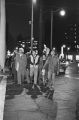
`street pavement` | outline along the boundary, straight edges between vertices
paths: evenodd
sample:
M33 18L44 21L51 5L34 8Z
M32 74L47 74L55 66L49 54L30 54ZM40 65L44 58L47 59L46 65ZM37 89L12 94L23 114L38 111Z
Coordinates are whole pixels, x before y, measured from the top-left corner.
M76 104L78 103L79 97L79 80L78 73L76 77L76 72L73 76L73 74L70 74L72 70L72 68L70 65L67 69L66 73L65 75L61 75L56 77L55 85L55 89L53 97L53 100L49 100L48 98L45 98L43 94L38 94L36 98L34 98L30 95L26 94L28 93L28 89L27 89L22 86L12 84L8 84L7 86L6 93L5 103L4 110L4 119L2 120L77 120L76 117Z

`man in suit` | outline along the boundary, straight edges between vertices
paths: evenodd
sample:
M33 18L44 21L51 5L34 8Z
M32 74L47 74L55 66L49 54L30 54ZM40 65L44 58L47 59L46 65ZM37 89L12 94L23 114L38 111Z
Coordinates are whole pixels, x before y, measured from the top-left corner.
M19 48L19 53L16 54L15 61L15 66L17 73L17 80L18 84L22 84L24 81L25 75L26 77L26 72L27 60L26 55L24 53L24 49L23 48Z

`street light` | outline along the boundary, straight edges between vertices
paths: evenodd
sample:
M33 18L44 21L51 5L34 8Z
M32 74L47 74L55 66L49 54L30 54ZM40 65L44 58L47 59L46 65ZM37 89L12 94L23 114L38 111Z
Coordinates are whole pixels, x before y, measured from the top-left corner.
M67 45L62 45L61 48L61 57L64 58L64 52L63 51L66 46Z
M34 5L36 2L36 0L32 0L32 6L31 19L31 52L33 49L33 38L34 40L33 35L33 9Z
M61 11L59 12L61 16L65 16L66 13L64 9L61 9L63 10L59 10Z
M33 4L36 4L36 0L32 0Z
M52 51L52 42L53 30L53 17L54 13L59 12L60 16L65 16L66 13L64 9L58 9L54 11L52 9L51 14L51 37L50 46Z

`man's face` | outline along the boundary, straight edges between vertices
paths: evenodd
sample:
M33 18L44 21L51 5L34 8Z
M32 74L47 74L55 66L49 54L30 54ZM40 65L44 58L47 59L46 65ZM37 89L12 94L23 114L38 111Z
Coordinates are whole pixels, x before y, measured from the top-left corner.
M38 50L36 50L36 54L38 54Z
M36 54L34 50L33 52L33 56L37 55Z
M47 56L43 55L43 59L46 59L46 57Z
M20 48L19 50L19 53L22 54L23 54L23 52Z
M54 56L55 55L55 51L51 51L51 55Z

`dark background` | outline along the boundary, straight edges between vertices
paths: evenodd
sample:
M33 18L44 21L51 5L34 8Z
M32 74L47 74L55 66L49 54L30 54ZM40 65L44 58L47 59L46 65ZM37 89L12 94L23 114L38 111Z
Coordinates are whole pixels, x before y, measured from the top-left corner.
M37 0L36 5L34 5L34 36L35 40L41 41L41 43L45 43L48 47L50 47L50 43L51 23L51 15L50 13L52 9L55 10L59 8L64 8L66 11L66 16L63 17L59 16L58 12L54 14L53 27L53 46L56 46L60 51L60 46L69 41L64 41L64 34L68 26L74 24L79 24L79 8L78 10L79 5L79 1L77 0ZM9 49L13 49L16 45L17 40L24 39L30 39L31 25L30 26L29 22L31 19L31 0L6 0L6 30L7 34L6 35L7 45ZM41 14L40 12L41 9Z

